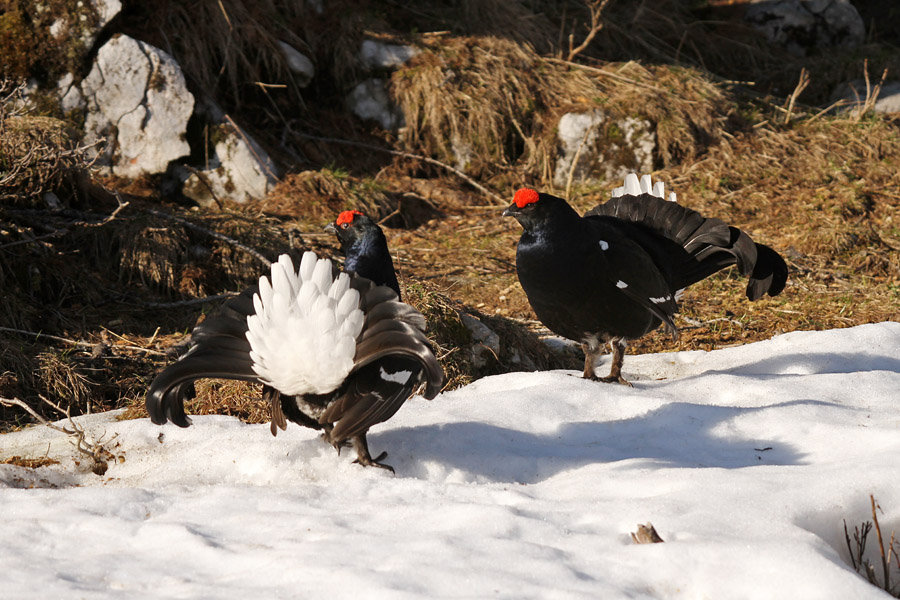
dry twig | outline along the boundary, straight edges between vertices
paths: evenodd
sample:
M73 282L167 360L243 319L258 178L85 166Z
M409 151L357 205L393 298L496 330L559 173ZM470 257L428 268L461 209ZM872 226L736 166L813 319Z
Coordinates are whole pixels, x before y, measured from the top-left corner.
M603 27L603 23L600 18L603 10L610 0L592 0L589 4L591 16L591 24L589 33L578 47L573 48L574 40L574 34L569 34L569 51L566 60L571 62L580 53L585 50L596 35Z
M145 209L150 213L156 216L172 220L195 230L205 233L210 236L225 242L248 253L256 258L267 267L271 266L271 261L267 259L260 253L254 249L228 236L208 229L180 217L152 209Z
M645 524L638 524L637 532L633 532L630 534L633 541L637 544L662 543L664 541L659 535L651 523L649 522Z
M71 415L71 409L63 410L60 406L41 395L41 400L50 407L67 418L71 427L61 426L50 422L23 401L17 398L8 399L0 397L0 404L8 407L17 406L23 409L42 424L54 430L69 436L69 440L79 453L90 459L92 472L98 475L103 475L108 470L108 460L119 460L123 457L112 452L110 444L117 438L117 434L104 441L102 436L96 440L87 434L82 426L75 422Z
M40 338L46 338L51 340L69 344L80 347L84 347L93 349L98 345L95 343L78 341L66 338L42 333L4 327L0 327L0 331L33 337L35 342ZM165 356L165 353L137 346L127 345L122 346L111 346L111 348L122 348L142 352L153 355L161 356Z
M810 78L807 70L805 67L801 69L799 80L796 86L788 100L785 110L784 123L786 124L790 122L795 104L797 99L810 83Z
M463 172L445 163L429 157L377 146L356 141L298 133L301 137L331 143L335 143L353 146L383 152L397 156L418 160L441 167L456 175L484 194L497 201L503 203L503 198L497 194L478 183Z

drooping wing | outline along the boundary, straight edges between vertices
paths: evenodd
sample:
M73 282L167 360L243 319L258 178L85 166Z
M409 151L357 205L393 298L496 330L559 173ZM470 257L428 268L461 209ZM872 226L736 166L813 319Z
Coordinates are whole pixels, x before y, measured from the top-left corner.
M386 288L372 286L361 295L366 306L366 320L359 338L353 368L342 393L320 418L321 422L336 423L331 435L335 439L345 439L364 432L372 426L393 416L423 380L426 384L425 397L430 400L438 394L443 384L444 375L425 335L425 318L411 306L398 302L395 294L385 295Z
M599 262L601 266L597 270L608 275L609 283L661 320L672 335L677 339L677 332L673 319L677 306L674 297L674 291L654 260L639 244L634 241L615 219L590 219L590 227L596 241L586 260Z
M254 286L226 302L218 314L208 317L194 329L191 335L192 348L181 359L165 368L152 382L147 394L145 405L152 421L158 425L170 421L181 427L188 427L191 421L184 413L184 402L195 395L193 381L203 378L211 378L259 381L252 367L253 362L250 356L250 345L246 338L247 316L254 313L252 298L258 289Z

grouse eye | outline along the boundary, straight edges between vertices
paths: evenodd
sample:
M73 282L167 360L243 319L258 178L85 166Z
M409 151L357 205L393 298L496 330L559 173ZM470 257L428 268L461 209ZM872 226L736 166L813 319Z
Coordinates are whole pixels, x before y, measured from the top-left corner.
M349 223L345 223L347 222L340 224L340 226L342 229L346 229L349 227Z

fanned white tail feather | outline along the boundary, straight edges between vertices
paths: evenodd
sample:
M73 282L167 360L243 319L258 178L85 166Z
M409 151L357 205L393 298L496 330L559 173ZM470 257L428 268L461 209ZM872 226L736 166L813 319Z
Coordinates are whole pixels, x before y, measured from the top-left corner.
M262 381L287 395L320 394L332 391L340 385L352 369L357 337L362 329L365 315L359 310L359 292L350 288L350 277L344 272L333 280L331 260L318 258L314 252L305 252L297 272L289 255L282 255L271 266L271 280L263 275L259 281L259 291L253 298L256 314L249 316L247 338L250 344L254 371Z
M623 186L615 188L612 193L612 197L618 197L626 195L631 195L650 194L656 197L665 199L665 184L662 182L653 183L650 174L644 175L639 179L636 174L630 173L625 178ZM673 202L677 202L677 197L674 191L670 193L667 199Z

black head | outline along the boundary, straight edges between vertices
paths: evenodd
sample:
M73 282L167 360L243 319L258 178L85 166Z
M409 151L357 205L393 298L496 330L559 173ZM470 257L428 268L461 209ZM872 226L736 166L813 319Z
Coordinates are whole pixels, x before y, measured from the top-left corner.
M521 188L515 193L513 203L503 211L502 216L512 216L519 222L526 231L531 231L542 224L547 222L556 215L571 214L577 216L573 209L562 199L548 194L541 193L529 188Z
M384 233L374 221L360 211L350 210L340 213L334 222L327 225L324 230L334 233L341 245L341 249L345 256L344 269L372 280L378 285L386 285L395 291L399 297L400 292L398 283Z
M374 234L381 233L381 231L377 224L362 212L354 210L349 210L340 213L335 221L326 225L325 230L334 233L337 237L344 252L356 243L362 240L369 238Z

